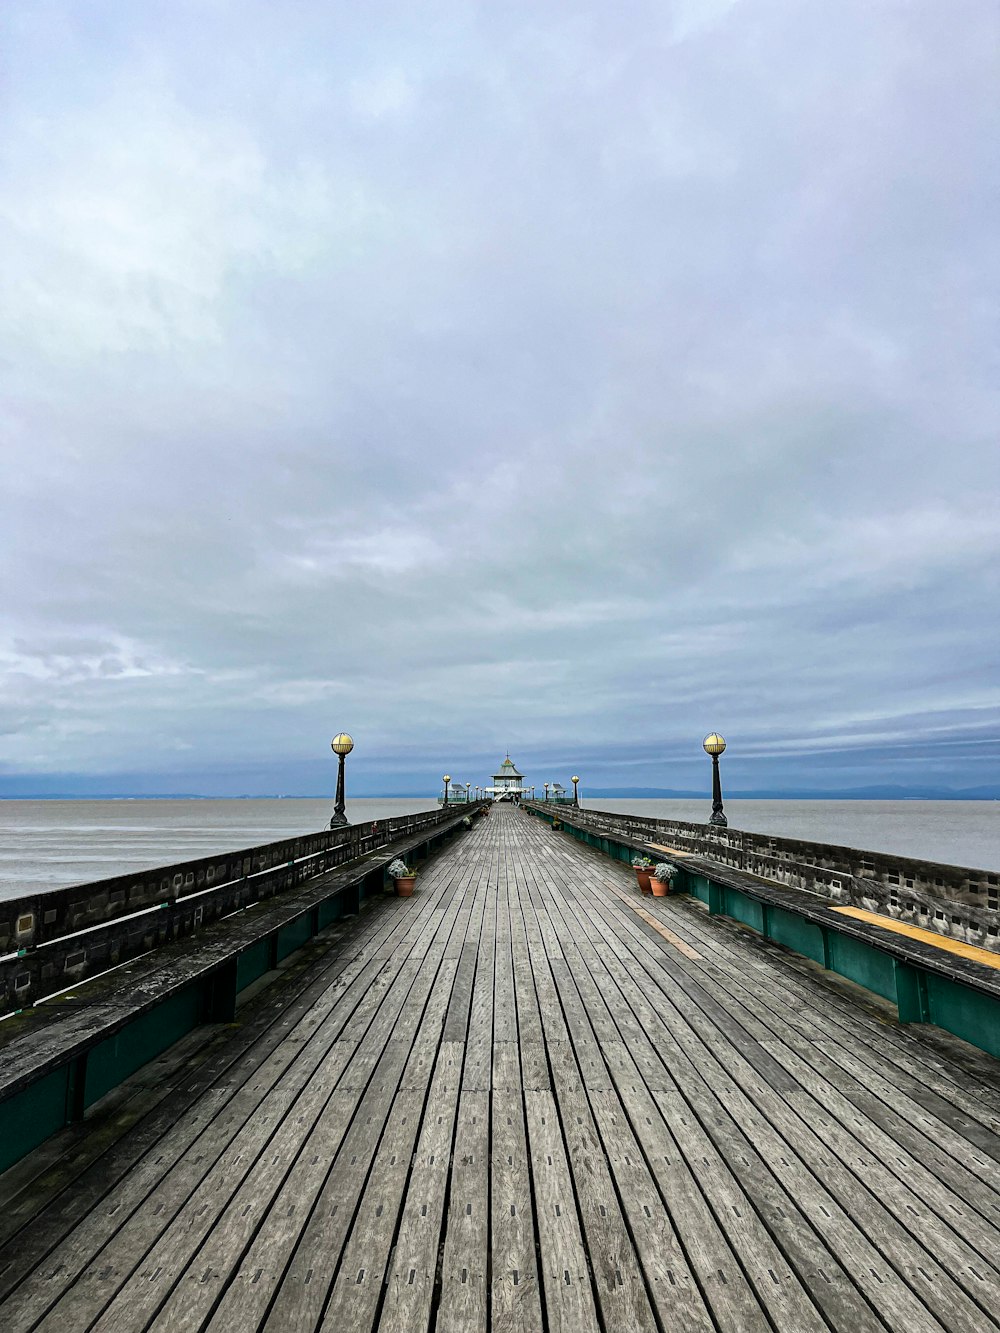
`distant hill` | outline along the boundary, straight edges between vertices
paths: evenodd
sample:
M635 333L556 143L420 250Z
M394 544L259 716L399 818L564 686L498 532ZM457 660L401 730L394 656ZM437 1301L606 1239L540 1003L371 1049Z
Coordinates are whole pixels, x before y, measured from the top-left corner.
M931 787L908 787L888 785L874 785L869 787L821 790L724 790L724 800L755 799L784 800L1000 800L1000 787L984 786L957 790ZM712 799L707 790L697 791L636 787L632 788L586 788L583 794L586 799Z

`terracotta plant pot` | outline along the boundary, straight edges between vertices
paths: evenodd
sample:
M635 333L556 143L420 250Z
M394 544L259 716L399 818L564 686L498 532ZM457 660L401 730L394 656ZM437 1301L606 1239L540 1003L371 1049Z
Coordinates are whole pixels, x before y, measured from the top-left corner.
M402 897L409 897L413 895L415 880L416 876L408 876L395 879L396 895Z
M634 867L639 887L644 895L652 893L651 882L651 871Z
M651 887L653 896L663 897L669 894L671 886L669 881L661 881L653 877L651 880Z

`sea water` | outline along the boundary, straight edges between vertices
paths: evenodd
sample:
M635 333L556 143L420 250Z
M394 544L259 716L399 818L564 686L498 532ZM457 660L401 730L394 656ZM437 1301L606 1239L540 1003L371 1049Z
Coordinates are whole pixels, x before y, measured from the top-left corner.
M326 828L332 811L330 800L286 799L245 800L0 800L0 898L10 898L270 842ZM1000 802L735 800L725 803L731 827L996 871L1000 869ZM583 807L646 814L654 817L704 822L710 812L710 801L596 799L582 801ZM355 799L347 803L347 818L359 823L437 807L434 798Z

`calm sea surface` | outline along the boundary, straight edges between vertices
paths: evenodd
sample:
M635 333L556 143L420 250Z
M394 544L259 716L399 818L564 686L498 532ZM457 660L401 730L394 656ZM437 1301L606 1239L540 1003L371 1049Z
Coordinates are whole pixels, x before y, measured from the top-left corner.
M0 898L8 898L272 841L326 827L332 809L330 800L247 800L0 801ZM728 801L726 807L731 827L887 852L996 871L1000 869L1000 802L858 801L761 801ZM710 803L696 800L593 800L590 807L687 820L705 820ZM433 799L361 799L348 803L347 816L355 823L436 807Z

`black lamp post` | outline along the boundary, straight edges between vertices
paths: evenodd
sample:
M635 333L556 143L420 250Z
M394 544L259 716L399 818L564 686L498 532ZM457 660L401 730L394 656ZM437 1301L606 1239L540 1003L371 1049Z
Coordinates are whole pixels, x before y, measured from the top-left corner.
M720 734L713 732L704 739L703 748L712 757L713 765L713 807L709 822L713 825L727 828L728 822L723 810L719 762L719 756L726 750L726 741Z
M449 802L448 790L451 779L450 775L443 775L444 793L443 806L447 806Z
M573 801L574 807L579 808L578 785L580 780L579 776L573 776L571 779L574 790L574 796Z
M544 787L545 795L544 799L547 804L549 797L549 788L550 784L546 781L543 785Z
M346 826L348 822L345 812L345 758L352 751L354 744L352 737L346 733L338 733L331 742L331 748L338 757L338 776L334 812L330 821L330 828Z
M466 803L468 804L470 800L470 793L472 784L468 782L464 784L466 796Z

